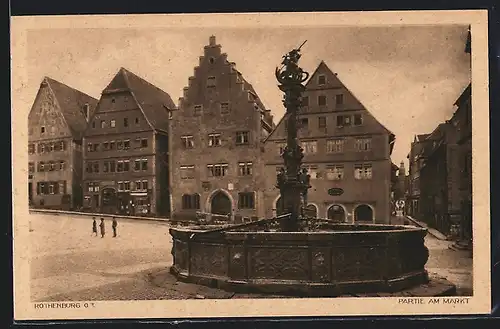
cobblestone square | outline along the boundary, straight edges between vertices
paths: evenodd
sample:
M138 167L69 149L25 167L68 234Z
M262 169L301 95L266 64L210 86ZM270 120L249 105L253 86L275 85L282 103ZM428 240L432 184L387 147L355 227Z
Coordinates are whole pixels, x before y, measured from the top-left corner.
M31 293L32 301L118 300L147 300L213 298L251 298L264 296L236 294L196 285L178 282L166 272L172 261L171 252L171 239L167 223L134 220L118 219L118 237L112 238L111 218L105 218L106 234L104 238L92 236L92 218L31 214ZM447 248L451 242L439 240L428 234L426 244L430 252L427 268L431 275L443 277L457 285L457 290L460 295L472 294L472 259L467 256L467 252L454 251ZM151 278L151 273L166 273L156 280Z

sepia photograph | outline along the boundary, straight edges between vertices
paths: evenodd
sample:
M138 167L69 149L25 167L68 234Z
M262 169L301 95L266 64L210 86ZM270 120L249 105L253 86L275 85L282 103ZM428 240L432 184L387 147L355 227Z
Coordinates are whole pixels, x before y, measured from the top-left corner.
M15 319L57 319L344 315L456 314L490 312L488 49L486 11L399 12L208 14L170 15L34 16L12 17L12 98L14 279Z

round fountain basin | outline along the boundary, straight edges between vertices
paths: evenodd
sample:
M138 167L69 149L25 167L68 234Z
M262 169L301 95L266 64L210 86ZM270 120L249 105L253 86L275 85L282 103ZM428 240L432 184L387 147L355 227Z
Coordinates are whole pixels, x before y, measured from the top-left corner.
M428 277L425 267L429 255L423 241L428 230L411 226L331 224L313 232L267 232L255 230L231 231L203 234L208 227L171 228L173 264L170 271L180 280L214 287L231 291L248 293L252 292L280 294L289 294L297 296L335 296L354 293L391 292L402 290L428 282Z

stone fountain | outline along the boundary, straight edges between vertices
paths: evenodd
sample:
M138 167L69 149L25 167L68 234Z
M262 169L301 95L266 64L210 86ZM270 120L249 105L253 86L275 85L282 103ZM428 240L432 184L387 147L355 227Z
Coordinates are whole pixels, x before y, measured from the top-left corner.
M287 145L283 153L284 167L278 175L277 183L284 205L285 215L274 218L258 220L250 223L231 225L195 225L188 227L171 228L173 264L169 270L180 280L237 292L251 292L305 296L338 296L343 294L399 291L423 284L429 281L425 266L429 255L424 243L426 229L407 226L368 224L339 224L324 219L306 218L304 213L309 185L309 176L306 170L301 170L303 152L297 138L297 116L301 103L301 96L309 74L301 69L298 64L302 45L283 56L282 66L274 72L283 92L288 128Z

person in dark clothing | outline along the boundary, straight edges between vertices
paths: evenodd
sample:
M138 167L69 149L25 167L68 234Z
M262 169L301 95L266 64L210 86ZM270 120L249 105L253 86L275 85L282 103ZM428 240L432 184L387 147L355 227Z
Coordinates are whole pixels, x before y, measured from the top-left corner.
M103 238L105 235L105 229L104 218L101 218L100 227L101 238Z
M112 225L113 233L113 237L117 237L117 222L115 217L113 217Z
M92 233L93 235L97 236L97 223L95 217L93 217Z

